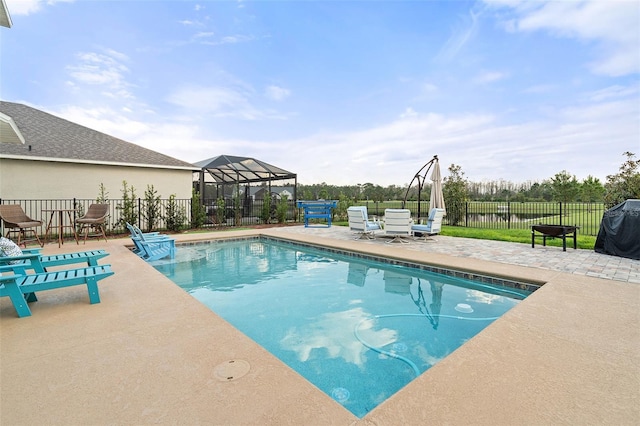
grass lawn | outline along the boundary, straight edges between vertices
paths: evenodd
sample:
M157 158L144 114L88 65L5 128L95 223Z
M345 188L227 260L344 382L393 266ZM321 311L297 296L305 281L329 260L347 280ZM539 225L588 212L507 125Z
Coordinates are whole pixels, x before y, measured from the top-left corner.
M490 229L472 228L448 226L443 226L441 234L445 236L472 238L523 243L531 244L531 231L524 229ZM584 249L593 250L594 248L596 237L588 235L581 235L578 230L577 245L579 249ZM547 245L562 247L562 238L547 238ZM572 247L573 239L567 238L567 247ZM541 233L540 237L536 237L536 244L542 245Z

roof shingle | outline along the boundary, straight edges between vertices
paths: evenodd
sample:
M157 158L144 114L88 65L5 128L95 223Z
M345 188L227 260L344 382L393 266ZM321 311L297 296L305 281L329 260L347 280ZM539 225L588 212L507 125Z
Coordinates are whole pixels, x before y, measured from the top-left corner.
M200 170L194 165L100 132L96 131L23 104L0 101L0 112L12 118L24 137L26 144L13 144L0 142L0 155L12 155L30 157L49 158L53 161L57 160L70 160L90 163L93 162L170 167Z

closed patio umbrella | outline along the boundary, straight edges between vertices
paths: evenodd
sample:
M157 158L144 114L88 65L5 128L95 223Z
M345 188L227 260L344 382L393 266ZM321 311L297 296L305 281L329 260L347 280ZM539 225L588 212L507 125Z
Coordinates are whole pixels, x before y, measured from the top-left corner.
M436 208L446 209L445 204L443 193L441 172L440 171L439 162L435 160L430 178L432 182L431 192L430 199L430 206L429 210Z

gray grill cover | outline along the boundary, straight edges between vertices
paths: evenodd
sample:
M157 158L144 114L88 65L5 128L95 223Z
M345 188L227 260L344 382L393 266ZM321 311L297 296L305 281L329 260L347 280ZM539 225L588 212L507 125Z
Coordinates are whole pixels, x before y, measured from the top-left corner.
M630 199L611 208L604 213L594 248L596 252L606 254L640 260L640 199Z

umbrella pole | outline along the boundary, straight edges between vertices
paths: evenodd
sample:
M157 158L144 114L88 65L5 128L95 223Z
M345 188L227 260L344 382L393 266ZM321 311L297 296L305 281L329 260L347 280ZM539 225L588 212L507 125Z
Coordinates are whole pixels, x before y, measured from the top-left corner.
M430 169L434 162L438 161L438 156L434 154L434 157L421 168L415 175L408 188L403 201L402 207L405 208L408 195L414 180L418 180L418 198L417 217L420 221L421 207L421 201L420 197L423 186L424 181L426 181L428 173ZM422 181L421 180L421 172L426 168Z

